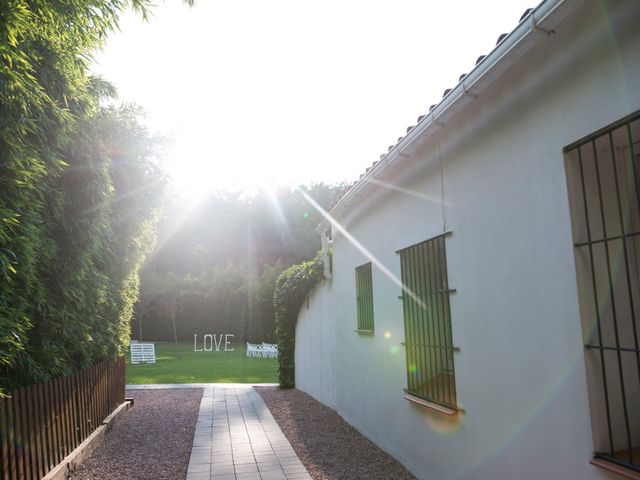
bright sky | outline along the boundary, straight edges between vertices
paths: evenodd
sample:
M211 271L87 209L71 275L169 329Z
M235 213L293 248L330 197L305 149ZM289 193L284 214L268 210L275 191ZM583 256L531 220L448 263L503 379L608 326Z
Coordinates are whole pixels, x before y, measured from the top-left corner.
M305 0L198 0L192 9L177 0L167 0L154 9L154 16L147 24L133 12L122 19L120 32L112 34L104 51L97 55L94 70L115 84L122 100L139 104L148 112L147 124L154 131L174 140L167 167L180 191L193 192L222 189L253 190L261 187L327 181L354 180L427 110L441 99L444 90L455 85L460 74L472 70L477 57L492 50L499 34L511 31L526 8L536 6L536 0L431 1L425 0L328 0L312 2Z

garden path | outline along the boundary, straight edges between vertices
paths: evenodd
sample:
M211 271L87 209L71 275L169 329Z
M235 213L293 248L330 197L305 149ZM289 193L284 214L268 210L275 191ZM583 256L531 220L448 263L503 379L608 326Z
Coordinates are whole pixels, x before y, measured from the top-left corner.
M186 480L312 480L310 476L287 439L282 432L259 394L250 385L208 384L205 388L201 402Z

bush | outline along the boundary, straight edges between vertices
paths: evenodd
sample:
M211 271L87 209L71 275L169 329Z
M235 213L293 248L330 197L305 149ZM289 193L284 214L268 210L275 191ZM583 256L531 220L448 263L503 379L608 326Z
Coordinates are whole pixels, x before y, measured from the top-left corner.
M295 384L295 367L294 363L295 343L295 330L299 311L308 295L315 285L321 281L323 274L322 252L319 252L314 259L291 266L278 277L274 297L274 304L276 320L276 333L278 346L279 380L280 388L293 388Z

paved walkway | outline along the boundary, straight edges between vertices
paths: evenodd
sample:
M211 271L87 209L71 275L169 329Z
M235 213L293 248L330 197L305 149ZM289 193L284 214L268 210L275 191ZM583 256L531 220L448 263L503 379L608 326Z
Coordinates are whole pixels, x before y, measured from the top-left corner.
M205 387L201 402L187 476L187 480L312 480L310 476L270 413L259 394L249 385L240 385L210 384Z

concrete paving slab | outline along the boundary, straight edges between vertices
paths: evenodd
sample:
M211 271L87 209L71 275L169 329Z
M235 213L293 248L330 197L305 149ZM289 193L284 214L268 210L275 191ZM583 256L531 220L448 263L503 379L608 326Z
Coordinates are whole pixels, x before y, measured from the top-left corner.
M161 386L157 385L143 386L127 386L127 388L203 388L204 392L201 402L187 478L189 480L209 479L230 480L294 480L311 478L259 395L250 385L242 384L168 384Z

